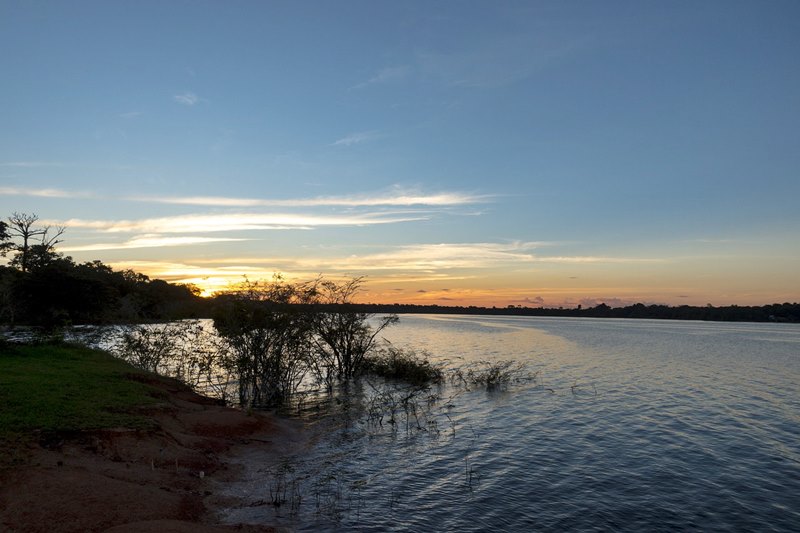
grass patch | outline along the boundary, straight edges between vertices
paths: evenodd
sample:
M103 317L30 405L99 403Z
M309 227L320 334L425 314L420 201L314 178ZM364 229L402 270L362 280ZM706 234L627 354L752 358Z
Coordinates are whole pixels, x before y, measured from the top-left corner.
M105 352L74 345L43 344L31 345L0 344L0 445L4 440L7 445L22 440L38 431L42 433L67 433L117 427L148 429L153 427L151 419L136 413L136 408L156 403L161 391L147 382L158 378L139 370Z

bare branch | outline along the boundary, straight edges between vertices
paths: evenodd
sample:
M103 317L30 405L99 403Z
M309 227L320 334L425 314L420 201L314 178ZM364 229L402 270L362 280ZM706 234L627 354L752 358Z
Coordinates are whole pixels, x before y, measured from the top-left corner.
M52 249L64 240L58 238L63 235L66 229L64 226L56 226L55 231L53 236L49 237L47 236L52 226L47 226L43 228L41 235L41 244L48 249Z

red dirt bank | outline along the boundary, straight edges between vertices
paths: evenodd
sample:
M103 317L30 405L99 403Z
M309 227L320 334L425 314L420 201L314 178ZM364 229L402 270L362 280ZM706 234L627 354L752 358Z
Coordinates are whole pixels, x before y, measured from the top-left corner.
M25 465L0 469L0 531L21 532L95 532L132 533L136 532L191 533L275 531L267 526L222 526L217 524L214 511L237 503L214 494L213 482L235 479L238 473L224 461L226 454L241 446L267 447L279 454L289 446L297 446L303 439L298 427L269 415L256 413L249 415L241 411L223 407L180 386L159 382L154 384L167 392L165 403L147 412L157 423L159 430L149 431L120 429L90 432L31 447L31 459Z

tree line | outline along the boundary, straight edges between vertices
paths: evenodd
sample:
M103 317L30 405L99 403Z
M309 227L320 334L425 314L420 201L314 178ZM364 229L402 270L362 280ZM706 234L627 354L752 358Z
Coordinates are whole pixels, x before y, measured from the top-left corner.
M200 317L210 318L220 306L230 306L230 295L222 294L210 299L199 297L200 290L192 285L171 284L130 270L117 271L97 260L79 263L57 251L56 246L61 242L66 228L41 225L36 214L14 213L5 220L0 220L0 256L7 258L7 265L0 267L0 324L12 325L23 324L49 328L77 324L128 323ZM761 306L687 306L647 305L640 303L622 307L611 307L603 303L593 307L559 308L452 306L405 304L353 304L349 293L346 305L352 306L354 312L377 314L425 313L573 317L670 319L715 321L800 322L800 303L778 303ZM346 304L316 301L313 305L340 307ZM291 305L309 305L299 299Z
M703 306L671 306L660 304L647 305L640 303L622 307L611 307L604 303L591 307L563 308L536 308L510 305L506 307L455 306L406 304L354 304L357 309L372 313L387 313L490 315L502 315L544 317L668 319L679 320L730 321L765 322L800 322L800 303L785 302L758 306L714 306L710 304Z
M7 264L0 267L0 325L30 325L49 329L78 324L95 324L163 320L192 317L207 314L198 288L190 285L175 285L129 270L115 270L98 260L80 263L57 251L56 247L61 241L66 228L42 225L36 214L14 213L5 220L0 221L0 256L7 258Z

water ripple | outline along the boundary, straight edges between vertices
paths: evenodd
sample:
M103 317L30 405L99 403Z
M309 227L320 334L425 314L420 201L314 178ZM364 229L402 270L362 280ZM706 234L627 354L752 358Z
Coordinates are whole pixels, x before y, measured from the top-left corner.
M314 451L294 460L292 474L306 496L296 512L248 504L229 513L228 520L281 525L301 531L675 531L797 531L800 518L800 355L796 349L800 328L790 324L727 324L656 321L543 319L484 317L405 317L391 334L393 343L426 350L443 359L470 361L493 358L526 360L542 372L540 382L521 384L502 394L473 391L455 396L449 410L440 405L429 416L427 431L376 428L357 422L339 423L333 413L319 428L323 437ZM226 489L236 495L256 494L271 482L269 468L257 468L258 458L250 458L252 480Z

